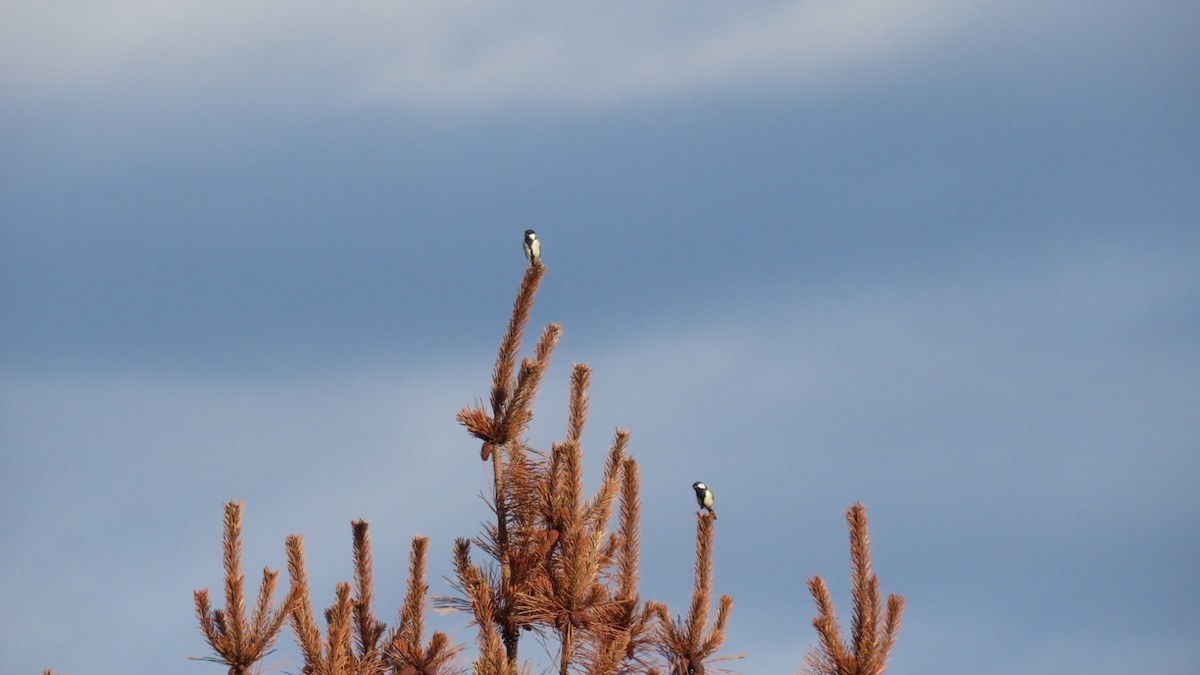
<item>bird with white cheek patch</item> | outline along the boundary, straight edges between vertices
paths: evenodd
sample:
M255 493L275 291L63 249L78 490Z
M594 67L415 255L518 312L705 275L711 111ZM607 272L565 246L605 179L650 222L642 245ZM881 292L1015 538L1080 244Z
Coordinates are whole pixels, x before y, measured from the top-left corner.
M524 252L531 266L540 264L541 243L533 229L526 229L524 236Z
M713 509L714 501L714 496L712 491L702 482L695 482L692 486L696 496L697 501L700 507L710 512L715 520L717 517Z

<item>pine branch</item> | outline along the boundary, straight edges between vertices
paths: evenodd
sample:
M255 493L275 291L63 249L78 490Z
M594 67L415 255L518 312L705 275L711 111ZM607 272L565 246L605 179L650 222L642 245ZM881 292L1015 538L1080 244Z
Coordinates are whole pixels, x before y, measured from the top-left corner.
M871 671L869 660L876 655L878 634L876 629L879 612L879 594L877 581L871 573L870 548L869 535L867 531L865 511L861 504L856 504L847 511L846 517L850 535L850 544L852 579L851 591L853 603L851 637L854 652L865 670Z
M241 675L250 672L254 665L271 652L289 610L295 600L290 594L281 607L272 610L272 600L278 573L265 568L252 618L247 619L244 589L245 579L241 572L241 522L243 505L240 501L225 504L223 544L224 583L226 604L223 609L211 609L208 588L194 592L195 608L201 634L216 654L217 658L206 658L229 666L231 675Z
M522 337L529 318L535 296L546 268L540 264L527 268L519 288L508 327L502 339L494 369L491 402L493 418L499 419L508 406L513 390L513 374ZM503 445L506 440L496 444Z
M408 586L403 611L399 623L399 633L410 647L418 647L423 640L424 630L425 597L429 587L425 580L428 537L414 537L412 541L409 569Z
M327 625L326 655L324 669L330 675L350 675L356 671L351 641L353 604L351 598L351 585L345 582L337 584L334 605L324 611Z
M246 609L244 597L244 587L245 579L241 572L242 545L241 540L241 517L243 504L239 502L229 502L226 506L224 520L224 543L223 554L225 593L225 627L232 644L245 644L249 628L245 616Z
M445 671L450 661L462 650L462 646L453 646L446 635L440 632L434 634L428 646L423 646L424 630L425 600L428 588L425 578L428 537L413 537L410 558L408 584L404 606L401 610L397 628L389 638L387 651L389 664L395 673L406 674L439 675Z
M841 636L841 632L832 599L822 578L817 576L808 581L808 585L818 609L818 616L812 620L821 642L822 653L827 656L828 663L837 664L846 661L846 650Z
M500 421L500 438L494 440L498 445L511 443L523 436L533 416L532 403L538 393L543 378L549 367L553 351L562 332L561 326L552 323L545 328L537 346L534 358L523 359L512 399L502 415L496 415Z
M386 625L373 614L371 607L373 599L373 571L368 522L363 520L352 521L355 588L353 600L354 634L357 651L357 658L360 663L378 661L380 652L378 643L386 629Z
M697 551L695 560L693 598L689 610L687 622L689 640L688 651L694 653L699 651L699 643L706 624L712 597L712 545L714 533L713 520L703 512L697 514L698 525L696 541Z
M692 601L687 616L672 620L666 606L659 603L651 603L651 610L658 618L653 645L665 660L671 675L704 675L707 663L733 657L711 658L724 642L726 627L733 601L729 596L722 596L712 628L705 634L705 626L711 606L712 586L712 549L715 531L715 517L710 512L697 512L697 527L695 572Z
M698 651L704 654L712 654L717 652L725 641L725 628L733 606L733 597L723 594L719 599L717 612L712 629L705 638Z
M600 489L583 507L583 520L596 528L604 528L611 517L620 485L620 468L625 457L625 453L630 433L617 429L613 444L610 447Z
M638 594L638 577L640 550L640 482L637 462L631 458L622 462L623 475L619 532L620 542L618 557L618 597L625 602L636 601ZM628 433L618 432L624 434L624 438L628 438Z
M905 605L905 597L892 594L888 596L887 613L883 635L882 645L880 651L879 672L883 672L883 668L894 647L899 631L901 620Z
M589 400L587 391L590 383L591 369L585 364L578 363L573 364L570 390L568 428L566 440L569 443L573 442L577 444L581 441L583 431L586 421L589 404Z
M304 661L301 672L305 675L318 675L320 664L324 661L320 633L315 621L304 559L303 538L298 535L289 535L286 540L288 559L288 567L292 593L296 600L291 609L291 621L295 637Z
M831 597L822 578L817 576L809 580L808 585L819 612L812 622L820 641L806 656L807 672L813 675L879 675L883 673L899 632L905 602L903 596L889 595L885 615L877 576L871 570L870 539L865 505L856 502L845 512L850 536L852 611L851 643L849 649L844 643Z
M496 600L492 584L483 571L470 561L470 540L460 538L456 540L453 557L456 576L454 586L466 597L460 598L442 598L440 604L453 608L462 608L471 611L473 618L472 624L477 627L477 642L479 654L473 666L473 675L514 675L517 669L510 661L497 630L497 625L501 622L497 612Z

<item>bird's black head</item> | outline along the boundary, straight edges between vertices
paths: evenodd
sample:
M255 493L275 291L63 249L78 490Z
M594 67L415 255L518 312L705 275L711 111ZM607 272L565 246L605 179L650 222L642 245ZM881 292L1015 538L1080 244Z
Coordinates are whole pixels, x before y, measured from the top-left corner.
M694 490L697 494L703 494L708 489L706 485L702 482L695 482L692 486Z
M528 229L524 232L526 241L531 241L536 239L536 232L532 229Z

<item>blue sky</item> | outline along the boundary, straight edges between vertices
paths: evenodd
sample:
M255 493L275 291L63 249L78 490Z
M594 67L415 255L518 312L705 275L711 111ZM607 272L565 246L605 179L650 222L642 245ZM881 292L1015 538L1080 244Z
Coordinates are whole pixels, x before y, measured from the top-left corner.
M732 666L747 674L796 672L813 637L805 579L820 573L848 614L848 551L842 511L857 499L868 504L881 587L909 598L890 673L1182 672L1195 663L1200 459L1200 50L1193 39L1200 11L1190 2L864 0L547 7L539 3L245 3L221 10L197 1L0 4L0 416L1 598L0 671L215 673L193 623L191 590L219 586L221 502L246 500L246 570L283 567L283 537L304 533L319 607L350 574L350 520L372 521L381 615L391 619L400 602L409 537L431 535L433 590L443 592L452 538L477 533L487 472L453 414L486 394L493 358L523 266L521 231L538 229L549 269L532 322L565 324L529 441L540 448L563 435L569 364L585 361L595 368L587 449L595 473L615 427L630 429L643 474L643 594L684 608L692 563L692 481L705 480L718 495L716 590L736 597L726 652L748 654ZM272 663L294 673L299 666L288 636ZM436 624L471 642L460 616Z

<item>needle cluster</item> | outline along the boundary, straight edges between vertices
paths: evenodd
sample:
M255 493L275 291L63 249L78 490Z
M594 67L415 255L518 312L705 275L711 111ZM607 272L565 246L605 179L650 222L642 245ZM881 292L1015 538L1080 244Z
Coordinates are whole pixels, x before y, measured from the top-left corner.
M229 666L229 675L247 675L255 664L271 652L291 608L297 599L290 593L282 606L272 609L274 591L279 572L265 568L252 617L248 617L245 599L245 578L241 570L242 546L241 542L242 502L230 502L225 505L223 547L225 607L216 609L211 608L208 589L194 591L195 608L201 635L217 656L199 658Z
M905 601L903 596L889 595L884 610L877 576L871 572L870 544L866 508L862 503L855 503L845 512L850 534L853 606L851 639L848 644L843 638L830 594L822 578L816 575L807 583L817 607L818 616L812 620L820 642L806 655L807 673L814 675L878 675L883 673L899 632Z

